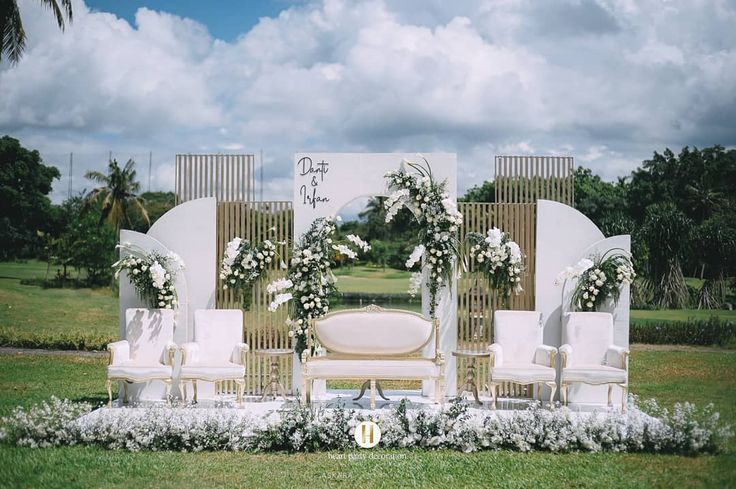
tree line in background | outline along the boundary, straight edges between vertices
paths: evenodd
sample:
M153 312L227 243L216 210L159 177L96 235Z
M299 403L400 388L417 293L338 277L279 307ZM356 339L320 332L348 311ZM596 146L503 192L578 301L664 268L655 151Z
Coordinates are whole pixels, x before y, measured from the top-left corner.
M606 235L631 234L633 257L640 277L633 289L633 301L638 307L681 308L694 305L703 308L721 307L726 303L728 287L736 274L736 151L715 146L698 150L686 147L677 155L668 149L654 155L628 176L609 183L587 168L577 167L574 180L575 207L599 226ZM44 164L38 152L24 149L18 140L5 135L0 142L0 260L40 258L57 268L55 281L63 283L70 279L68 269L85 272L75 279L89 285L109 283L119 229L123 227L143 232L175 203L172 192L140 193L133 160L121 166L114 160L108 162L107 173L87 172L86 178L98 186L54 206L48 198L53 180L60 177L58 169ZM355 220L343 223L339 231L344 234L356 233L371 242L372 248L366 259L379 266L402 269L417 239L412 217L406 210L387 225L382 198L373 198ZM487 181L470 189L460 200L468 202L494 202L494 181ZM702 286L694 291L687 286L684 276L703 278Z

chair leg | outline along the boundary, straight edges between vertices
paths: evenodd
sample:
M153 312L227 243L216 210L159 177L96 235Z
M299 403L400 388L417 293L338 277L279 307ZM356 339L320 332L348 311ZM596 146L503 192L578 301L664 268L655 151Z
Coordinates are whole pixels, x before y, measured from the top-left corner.
M106 384L108 395L108 408L112 408L112 380L108 379L107 378Z
M168 404L171 405L172 401L171 394L171 387L172 381L169 379L163 381L165 385L165 398Z
M435 379L435 402L442 405L443 401L444 395L443 395L441 383L441 379L439 377Z
M491 399L491 407L494 411L496 408L497 388L497 384L493 382L489 383L489 388Z
M612 406L612 394L613 384L608 384L607 399L607 405L610 409Z
M187 385L188 385L187 381L183 380L181 382L182 394L184 403L186 403L188 399L188 389Z
M623 384L621 385L622 391L622 412L627 412L628 385L627 384Z
M128 383L129 382L125 381L123 383L123 389L124 393L123 404L127 404L129 403L128 388Z
M198 381L195 379L192 380L193 390L193 403L195 403L195 405L198 401Z
M561 392L562 402L564 406L567 406L568 402L567 395L568 397L568 385L566 384L561 384L560 388Z
M238 404L242 406L243 398L243 394L245 385L245 381L241 379L235 381L236 383L236 399Z
M551 388L550 399L550 408L553 409L555 408L554 399L554 397L556 393L557 385L556 387L556 382L551 382L546 384Z

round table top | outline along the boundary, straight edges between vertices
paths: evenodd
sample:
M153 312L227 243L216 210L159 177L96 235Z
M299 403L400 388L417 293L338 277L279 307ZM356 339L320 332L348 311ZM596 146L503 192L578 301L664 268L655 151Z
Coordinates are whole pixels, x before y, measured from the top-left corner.
M251 351L253 354L265 356L285 356L290 355L294 353L294 349L285 349L274 348L270 349L254 349Z
M474 358L487 357L490 353L486 350L479 350L461 349L459 350L454 350L452 353L453 356L458 357L470 357Z

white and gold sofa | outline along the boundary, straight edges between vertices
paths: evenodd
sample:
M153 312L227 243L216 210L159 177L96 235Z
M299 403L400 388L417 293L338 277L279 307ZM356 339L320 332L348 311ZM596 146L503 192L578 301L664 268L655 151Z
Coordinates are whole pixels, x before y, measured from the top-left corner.
M107 348L110 354L109 364L107 368L107 389L109 398L108 406L112 407L112 383L118 381L122 381L124 394L123 402L128 403L128 384L155 381L161 381L165 384L167 401L169 399L172 380L172 368L176 346L173 341L174 311L169 309L154 309L132 308L126 310L125 335L126 339L108 344Z
M566 323L563 331L565 343L559 349L562 362L561 379L561 391L563 403L567 405L568 389L570 384L608 385L608 407L612 404L611 396L613 386L618 385L623 389L621 407L625 412L628 389L628 361L629 351L624 348L614 345L614 334L613 315L602 312L575 312L566 314Z
M197 384L198 380L216 383L226 381L233 381L236 385L236 395L238 403L242 402L242 397L245 384L245 355L249 350L249 346L243 342L243 312L239 310L196 310L194 320L194 342L181 344L182 362L180 377L184 399L187 400L187 384L191 383L193 387L193 401L197 403Z
M543 344L543 332L542 313L534 311L521 311L497 310L494 314L494 343L488 347L490 356L489 381L492 409L496 408L497 389L499 384L508 383L537 386L538 396L541 400L542 385L546 385L551 389L550 404L552 406L556 388L556 379L555 360L557 348Z
M311 402L312 382L317 379L333 379L370 380L371 389L370 396L371 409L375 409L375 380L401 379L406 380L428 380L434 382L434 393L436 402L441 403L444 397L444 358L439 349L439 322L425 319L422 315L407 311L381 308L373 305L362 309L346 310L330 313L321 318L309 321L308 342L307 347L302 354L302 400L307 404ZM324 355L314 355L312 336L325 351ZM423 354L428 344L430 352Z

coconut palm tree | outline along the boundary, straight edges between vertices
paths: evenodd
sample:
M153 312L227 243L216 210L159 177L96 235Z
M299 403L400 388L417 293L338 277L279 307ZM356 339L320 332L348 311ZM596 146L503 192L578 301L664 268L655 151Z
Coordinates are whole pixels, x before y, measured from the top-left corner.
M120 230L124 224L132 227L131 212L138 212L150 227L150 220L142 198L137 195L141 185L136 180L135 162L130 158L122 169L113 158L109 163L107 175L96 171L87 171L84 177L103 185L89 192L83 211L87 209L90 204L101 202L101 222L106 220L114 226L118 238Z
M23 27L17 0L0 0L0 61L5 54L11 63L15 64L19 61L24 51L26 39L26 35ZM55 16L59 28L63 31L65 28L65 16L70 24L72 21L72 0L39 0L42 5L52 10Z

